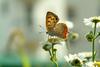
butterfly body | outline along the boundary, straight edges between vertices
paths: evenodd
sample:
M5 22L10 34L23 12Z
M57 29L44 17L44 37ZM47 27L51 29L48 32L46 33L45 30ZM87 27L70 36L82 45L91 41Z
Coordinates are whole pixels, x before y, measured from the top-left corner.
M59 19L57 15L51 12L47 12L46 19L46 24L47 34L49 34L51 36L55 36L66 39L68 31L68 29L66 25L67 24L62 23L58 23Z

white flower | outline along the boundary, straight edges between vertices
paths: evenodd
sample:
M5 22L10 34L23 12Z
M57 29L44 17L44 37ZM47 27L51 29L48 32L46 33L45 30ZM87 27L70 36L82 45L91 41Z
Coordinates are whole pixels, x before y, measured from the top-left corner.
M74 55L70 54L67 56L68 55L64 56L65 60L71 65L74 66L78 66L81 67L79 66L86 67L98 67L96 66L95 66L95 62L89 61L86 60L84 63L84 59L87 57L91 57L92 56L92 52L81 52L83 53L73 54Z
M81 65L83 64L81 59L79 58L77 54L72 54L74 55L70 54L68 56L64 56L65 60L73 66L74 64L74 66Z
M67 55L69 56L64 56L65 60L68 62L72 61L78 56L76 54L72 55L72 54Z
M95 67L94 63L92 62L87 62L85 67Z
M60 20L59 23L64 23L69 27L67 28L72 29L74 26L73 22L69 21L64 21Z
M78 55L83 61L87 61L87 60L91 59L92 55L92 52L80 52L82 53L78 53Z
M85 25L94 27L95 23L95 21L97 21L96 24L97 22L97 27L100 27L100 16L97 17L98 16L92 17L91 17L87 19L86 17L84 20Z

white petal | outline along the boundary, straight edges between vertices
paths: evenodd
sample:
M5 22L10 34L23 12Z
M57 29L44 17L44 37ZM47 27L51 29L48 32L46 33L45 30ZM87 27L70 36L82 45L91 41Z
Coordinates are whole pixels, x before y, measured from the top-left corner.
M93 62L87 62L86 65L86 67L95 67Z
M91 17L87 19L86 17L84 20L85 25L94 27L94 23L92 21L93 19L97 19L100 20L100 16L93 16L95 17ZM100 27L100 22L98 22L97 27Z
M100 22L98 23L97 24L97 28L100 27Z
M92 23L90 19L86 19L85 17L84 21L85 25L92 25Z
M74 56L70 54L69 53L69 58L71 62L74 58Z
M87 20L86 18L82 21L86 22L90 22L88 18Z
M70 60L68 56L64 56L65 59L68 63Z

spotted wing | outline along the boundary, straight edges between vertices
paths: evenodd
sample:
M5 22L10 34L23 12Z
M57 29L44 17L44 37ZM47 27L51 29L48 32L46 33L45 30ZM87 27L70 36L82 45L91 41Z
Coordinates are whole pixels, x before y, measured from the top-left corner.
M46 27L48 33L50 33L48 34L53 33L54 28L57 23L59 20L58 16L52 12L48 11L46 17Z

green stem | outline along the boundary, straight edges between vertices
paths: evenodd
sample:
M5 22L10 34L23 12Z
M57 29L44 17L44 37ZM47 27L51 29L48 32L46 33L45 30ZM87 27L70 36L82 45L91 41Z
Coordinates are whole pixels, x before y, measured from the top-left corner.
M100 35L99 34L94 38L97 39Z
M58 64L55 60L54 62L56 66L57 67L58 67Z
M50 49L49 52L50 56L52 56Z
M53 50L54 48L54 44L52 42L52 54L54 54Z
M94 63L95 55L94 57L95 53L94 55L95 48L94 44L95 46L95 38L94 39L93 37L92 46L92 60ZM94 30L93 35L94 33L94 37L95 37L96 31L96 24L95 22Z
M53 60L52 62L57 66L55 67L58 67L58 64L55 59L56 57L56 53L53 52L55 52L54 49L54 44L52 42L52 53L51 58L52 56Z

